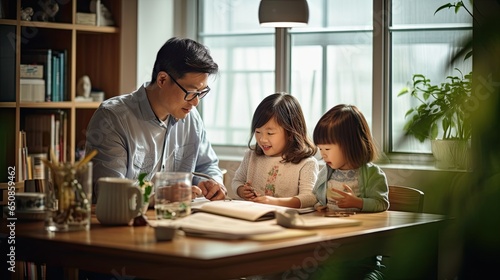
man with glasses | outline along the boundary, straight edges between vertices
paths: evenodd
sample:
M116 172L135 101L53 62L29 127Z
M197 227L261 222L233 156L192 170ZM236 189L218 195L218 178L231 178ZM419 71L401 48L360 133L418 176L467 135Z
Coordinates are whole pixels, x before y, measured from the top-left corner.
M193 177L193 184L200 188L192 188L199 195L203 194L207 199L214 200L224 199L227 193L222 180L222 173L218 166L218 159L207 138L203 122L196 108L202 98L211 91L207 84L209 75L218 73L218 66L212 59L206 47L192 40L173 37L168 40L158 51L150 82L146 83L134 92L114 97L104 101L94 114L87 127L86 153L96 149L98 153L93 159L93 178L95 183L99 177L123 177L137 180L140 173L148 173L146 179L152 180L157 171L167 171L197 172L209 175L213 179L209 180L197 176Z

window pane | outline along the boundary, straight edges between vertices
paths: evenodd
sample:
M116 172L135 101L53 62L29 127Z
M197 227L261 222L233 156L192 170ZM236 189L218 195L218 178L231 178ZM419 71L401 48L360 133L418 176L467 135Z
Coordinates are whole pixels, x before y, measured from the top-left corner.
M372 45L371 32L365 32L355 33L350 32L346 33L298 34L293 35L292 60L292 88L291 93L298 98L303 108L308 127L311 132L319 119L324 113L335 105L343 103L356 105L363 113L371 127L372 97Z
M258 9L260 0L200 0L201 14L202 18L200 28L200 32L209 34L238 32L237 33L253 31L254 32L267 32L270 30L265 28L260 28L258 17Z
M348 1L332 0L308 0L310 14L308 28L321 28L325 27L336 28L341 28L357 26L372 26L372 12L373 0L352 0Z
M254 110L264 97L274 92L275 85L274 70L275 66L274 61L275 56L274 45L274 28L260 28L258 20L258 7L261 0L200 0L200 14L202 18L200 41L209 47L212 56L219 66L219 74L214 80L210 81L211 92L202 102L202 115L210 142L215 145L227 145L246 146L250 137L250 126Z
M372 32L373 18L372 14L373 0L342 1L336 0L309 0L310 18L308 27L292 29L291 34L292 42L291 65L291 94L298 98L303 108L308 128L311 134L318 120L328 110L339 103L353 104L361 109L371 127L372 113L372 59L373 47Z
M250 38L230 37L223 38L215 37L204 38L203 43L209 46L213 59L218 63L220 71L215 80L209 84L213 91L202 101L203 111L203 117L210 140L213 144L245 146L250 136L250 125L254 110L264 97L274 92L274 51L272 35L255 35Z
M292 54L291 92L290 93L296 97L301 105L306 121L307 127L310 132L312 138L312 132L316 123L325 111L323 91L323 47L316 45L312 45L310 46L294 46Z
M436 24L453 23L470 24L472 20L471 16L467 13L465 9L461 8L457 14L453 8L446 8L435 14L435 11L440 7L448 3L455 3L455 1L443 0L422 0L418 1L398 0L392 0L392 25L394 26L412 24ZM464 1L465 5L469 5L469 1ZM471 7L465 6L471 11L473 11Z

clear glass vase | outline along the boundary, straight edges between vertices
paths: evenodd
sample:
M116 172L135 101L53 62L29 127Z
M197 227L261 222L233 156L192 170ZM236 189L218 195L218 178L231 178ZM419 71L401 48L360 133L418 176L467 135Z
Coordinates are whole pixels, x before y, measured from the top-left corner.
M45 227L47 231L62 231L89 230L91 222L92 170L92 161L82 165L76 165L68 163L63 163L51 166L51 183L46 190L46 199L47 201Z

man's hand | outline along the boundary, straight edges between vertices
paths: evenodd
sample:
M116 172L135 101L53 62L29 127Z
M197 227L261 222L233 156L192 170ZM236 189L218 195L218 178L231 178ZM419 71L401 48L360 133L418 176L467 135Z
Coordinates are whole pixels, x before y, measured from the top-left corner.
M197 187L201 190L201 194L206 198L210 200L222 200L226 198L226 190L224 186L213 180L206 180L208 181L203 181L199 183Z

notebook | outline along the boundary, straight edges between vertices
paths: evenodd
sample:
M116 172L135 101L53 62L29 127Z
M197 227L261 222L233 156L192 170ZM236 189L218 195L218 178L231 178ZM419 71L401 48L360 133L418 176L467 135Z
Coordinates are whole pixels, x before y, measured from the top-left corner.
M312 212L315 210L312 207L299 209L258 203L250 201L238 200L224 200L212 201L200 199L197 199L191 203L192 213L201 212L205 212L229 217L251 221L261 221L275 218L275 211L282 211L293 210L300 214Z

